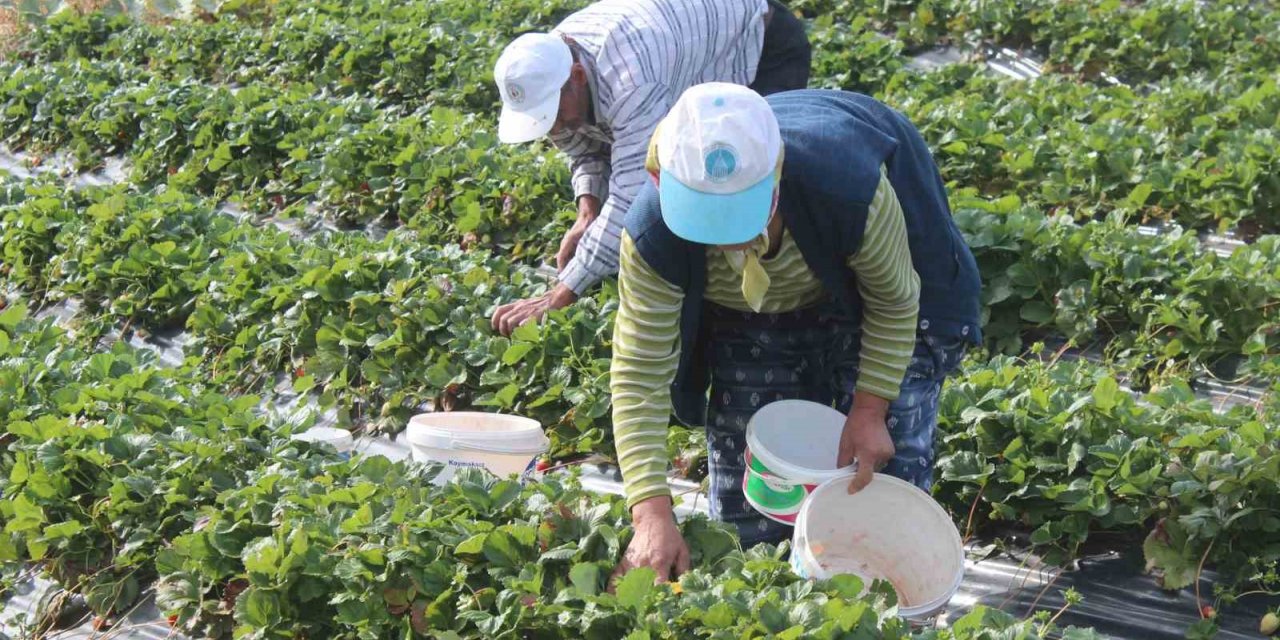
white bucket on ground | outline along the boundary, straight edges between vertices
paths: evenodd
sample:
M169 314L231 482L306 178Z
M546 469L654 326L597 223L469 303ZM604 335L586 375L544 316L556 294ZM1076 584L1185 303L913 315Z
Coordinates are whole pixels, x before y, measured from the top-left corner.
M437 484L445 482L461 467L483 467L495 475L503 478L526 471L536 457L548 450L549 442L538 422L524 417L478 412L441 412L415 415L410 421L405 436L411 448L413 459L420 462L438 462L446 465L446 470L434 480Z
M747 446L744 462L743 492L749 504L766 517L785 524L794 524L807 496L822 482L848 473L849 468L836 468L840 438L846 419L845 415L828 406L804 400L783 400L771 403L758 410L749 421L746 434Z
M945 510L924 491L896 477L878 473L867 487L852 496L846 492L850 477L846 476L827 481L812 492L797 521L793 539L792 565L800 576L823 579L840 574L855 573L869 584L872 579L886 579L898 591L900 616L914 620L925 619L939 611L958 590L964 575L964 551L959 533Z
M301 441L330 444L345 458L349 458L354 448L354 440L350 431L343 429L331 427L313 427L304 432L294 435L292 439Z

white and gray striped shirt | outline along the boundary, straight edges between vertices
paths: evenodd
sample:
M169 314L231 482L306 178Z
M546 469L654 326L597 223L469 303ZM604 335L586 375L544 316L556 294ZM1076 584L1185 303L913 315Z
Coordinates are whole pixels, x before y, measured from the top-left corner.
M560 274L560 281L579 295L606 277L616 274L623 217L647 176L644 165L649 140L655 128L686 88L706 82L730 82L748 86L755 78L763 46L767 0L602 0L568 17L553 32L575 40L579 59L586 69L593 102L595 124L550 136L553 143L571 157L574 198L591 194L603 202L601 212L579 242L575 256Z

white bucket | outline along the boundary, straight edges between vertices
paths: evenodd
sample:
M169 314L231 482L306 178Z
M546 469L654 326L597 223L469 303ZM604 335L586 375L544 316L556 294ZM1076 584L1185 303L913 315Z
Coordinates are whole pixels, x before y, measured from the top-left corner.
M797 520L793 540L792 565L802 577L825 579L838 574L856 574L867 582L877 578L889 581L898 593L900 615L910 620L923 620L938 612L958 590L964 575L964 553L959 533L945 510L924 491L896 477L878 473L867 487L852 496L846 491L851 476L840 477L824 483L811 493Z
M313 427L302 433L294 435L292 439L301 441L327 444L333 446L341 455L345 459L349 459L354 448L354 440L350 431L343 429L331 427Z
M483 467L495 475L503 478L526 471L536 457L548 450L549 442L538 422L524 417L478 412L441 412L415 415L410 421L405 436L411 448L413 459L420 462L438 462L446 465L446 470L435 479L436 484L445 482L461 467Z
M807 496L822 482L848 473L851 467L837 468L839 442L846 419L845 415L828 406L804 400L783 400L768 404L756 412L748 423L743 492L749 504L766 517L785 524L794 524Z

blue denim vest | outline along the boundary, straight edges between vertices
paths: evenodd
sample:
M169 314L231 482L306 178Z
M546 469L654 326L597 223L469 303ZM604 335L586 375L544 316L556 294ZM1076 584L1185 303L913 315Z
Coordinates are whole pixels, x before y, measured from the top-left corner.
M846 260L860 249L870 204L879 185L883 165L904 212L913 265L921 280L919 332L944 337L963 337L980 345L980 281L975 260L951 216L944 185L928 147L914 126L900 113L867 96L841 91L799 90L767 96L779 123L785 152L778 210L809 267L818 277L836 309L854 319L862 316L855 275ZM705 422L708 373L704 349L709 336L701 318L706 279L705 246L678 238L663 222L656 187L646 183L626 215L624 225L642 258L662 277L685 292L680 322L681 356L671 395L676 416L688 425Z

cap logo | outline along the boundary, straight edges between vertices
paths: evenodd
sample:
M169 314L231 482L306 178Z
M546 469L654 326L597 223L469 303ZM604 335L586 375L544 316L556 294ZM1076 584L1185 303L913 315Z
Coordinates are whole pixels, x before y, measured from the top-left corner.
M738 164L736 151L728 145L718 144L711 148L704 157L704 171L707 179L714 183L722 183L728 180L736 173Z
M526 95L522 87L514 82L508 82L505 86L508 99L512 104L519 105L524 103Z

